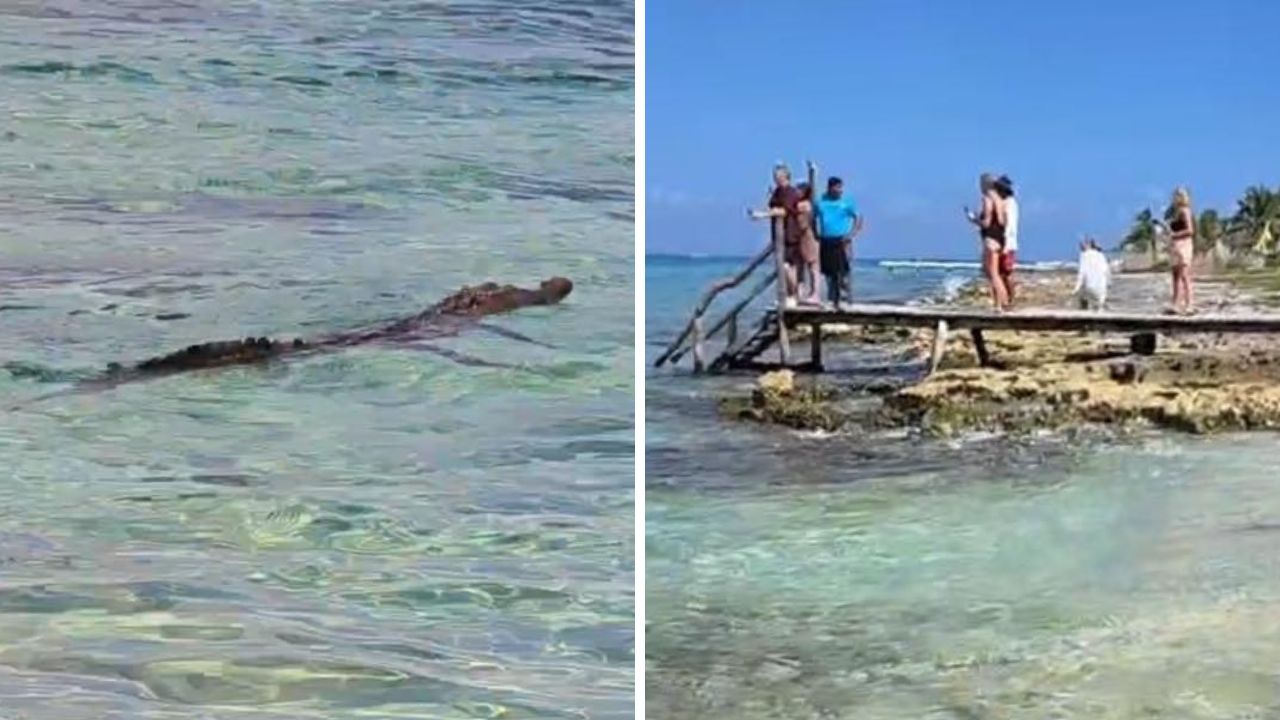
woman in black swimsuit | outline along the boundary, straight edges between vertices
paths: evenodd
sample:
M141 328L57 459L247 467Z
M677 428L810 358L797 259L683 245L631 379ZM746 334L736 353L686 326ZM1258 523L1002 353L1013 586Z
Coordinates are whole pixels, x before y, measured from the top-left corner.
M1009 305L1009 294L1000 270L1000 260L1004 249L1007 218L1003 199L997 191L995 179L992 175L985 173L980 177L980 187L982 195L982 210L979 216L970 216L970 220L979 227L982 244L982 266L991 288L993 304L998 313L1006 310Z

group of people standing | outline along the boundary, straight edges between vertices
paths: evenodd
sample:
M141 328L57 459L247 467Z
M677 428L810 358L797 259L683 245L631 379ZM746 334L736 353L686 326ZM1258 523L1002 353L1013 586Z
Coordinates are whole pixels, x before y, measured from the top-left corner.
M852 198L845 194L841 177L828 177L825 193L816 199L809 182L793 185L789 167L780 163L773 168L773 184L768 197L768 209L747 211L752 219L782 219L786 305L790 308L803 305L841 309L852 296L851 267L853 241L863 231L864 221ZM1007 176L984 173L980 176L981 208L977 214L965 207L966 218L978 228L982 246L982 269L990 288L993 306L998 313L1010 309L1016 298L1015 271L1018 247L1019 207L1012 180ZM1191 312L1191 269L1195 223L1188 191L1180 187L1174 192L1168 225L1157 221L1168 233L1173 286L1173 312ZM1075 291L1083 307L1101 308L1105 303L1110 271L1101 247L1091 239L1081 244L1081 274ZM819 282L826 282L826 303L822 298ZM813 177L814 165L808 163L809 175Z
M827 178L825 194L815 200L814 190L809 183L792 184L790 170L785 164L777 164L773 172L774 184L769 193L767 211L748 211L753 219L782 218L783 224L785 289L787 307L800 305L822 306L819 275L825 280L827 304L839 310L852 295L851 260L853 242L863 229L863 217L859 214L852 198L845 195L843 179L833 176Z
M1012 182L1007 175L996 176L985 172L979 179L982 201L982 211L976 214L965 208L967 218L978 227L982 245L982 268L990 287L993 305L997 312L1004 312L1011 307L1016 295L1013 273L1016 262L1019 210ZM1191 269L1194 253L1195 220L1188 191L1180 186L1173 194L1168 223L1157 220L1155 224L1165 230L1169 239L1169 253L1173 290L1171 313L1190 313L1192 304ZM1074 294L1083 308L1101 309L1105 305L1111 269L1102 250L1095 240L1087 239L1081 244L1078 280Z

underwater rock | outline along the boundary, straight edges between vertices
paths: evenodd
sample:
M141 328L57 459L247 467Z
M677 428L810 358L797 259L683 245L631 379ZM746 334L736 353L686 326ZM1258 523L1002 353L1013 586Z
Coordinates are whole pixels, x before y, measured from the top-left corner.
M758 378L756 383L758 392L781 394L785 395L795 391L795 380L793 371L784 369L765 373Z
M848 414L835 404L836 394L833 388L817 384L798 385L791 370L782 370L763 374L757 380L756 385L749 397L727 397L720 400L719 407L722 414L731 418L784 426L796 429L835 431L845 424Z
M1137 363L1133 361L1118 361L1110 364L1108 369L1111 379L1118 383L1125 384L1140 383L1145 374L1145 369Z

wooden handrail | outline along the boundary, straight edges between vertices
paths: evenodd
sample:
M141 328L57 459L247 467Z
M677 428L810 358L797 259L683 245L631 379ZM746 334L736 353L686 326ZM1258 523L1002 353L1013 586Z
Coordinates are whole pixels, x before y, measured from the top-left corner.
M713 283L703 295L681 333L654 361L654 367L660 367L668 362L676 363L692 348L695 355L695 371L700 371L704 364L701 344L730 323L735 323L740 312L773 283L776 287L777 302L776 311L780 357L783 366L790 363L790 348L786 310L788 297L785 252L786 247L785 218L773 217L770 223L771 236L769 245L759 253L735 276ZM704 332L703 317L713 301L720 293L738 286L771 256L774 258L775 267L769 278L750 293L747 298L736 305L708 330ZM812 195L816 198L816 165L810 162L807 168L807 179ZM736 333L731 333L730 346L736 339ZM685 346L692 336L692 346Z
M660 367L669 360L676 363L680 357L672 358L691 335L697 322L707 310L714 298L722 292L737 287L775 252L772 244L759 253L740 271L734 276L713 283L700 299L683 331L654 362L655 367Z
M765 279L760 283L742 300L732 308L714 325L700 339L705 340L713 336L727 325L761 294L766 291L776 278L776 272L771 271ZM683 348L671 355L670 362L677 363L688 352L689 348Z

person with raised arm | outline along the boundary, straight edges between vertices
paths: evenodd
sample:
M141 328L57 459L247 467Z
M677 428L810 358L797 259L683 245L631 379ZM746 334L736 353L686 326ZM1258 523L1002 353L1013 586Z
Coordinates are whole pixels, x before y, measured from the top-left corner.
M819 283L819 262L820 256L819 243L815 233L815 210L813 197L814 191L811 183L805 182L797 186L802 198L797 206L797 220L800 231L799 258L804 270L804 282L808 292L800 302L808 305L821 306ZM813 167L811 163L809 174L813 175Z
M774 166L773 173L774 184L769 193L767 202L768 210L748 210L748 216L754 220L761 220L779 218L783 218L784 268L785 305L789 308L795 307L798 288L796 272L803 260L800 254L801 231L799 225L799 206L801 195L798 189L791 184L791 174L789 168L780 162Z

